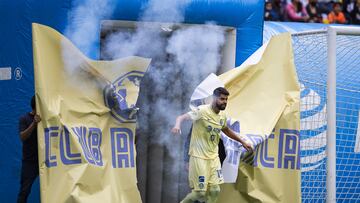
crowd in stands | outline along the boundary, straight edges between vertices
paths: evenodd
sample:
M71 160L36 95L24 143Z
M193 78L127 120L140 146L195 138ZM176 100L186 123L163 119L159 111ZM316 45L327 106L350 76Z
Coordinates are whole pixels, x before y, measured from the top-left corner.
M264 17L266 21L278 21L301 22L321 23L330 24L353 24L360 25L360 0L344 0L340 1L318 0L266 0L265 5L265 10Z

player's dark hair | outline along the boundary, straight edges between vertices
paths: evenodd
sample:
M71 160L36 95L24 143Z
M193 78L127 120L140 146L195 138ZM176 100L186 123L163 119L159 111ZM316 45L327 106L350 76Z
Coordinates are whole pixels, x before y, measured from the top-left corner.
M222 87L220 87L216 88L213 92L213 96L220 97L220 95L223 95L228 96L229 94L229 93L226 89Z
M35 109L36 105L35 100L35 95L34 95L31 100L31 104L30 102L31 106L32 107L30 108Z

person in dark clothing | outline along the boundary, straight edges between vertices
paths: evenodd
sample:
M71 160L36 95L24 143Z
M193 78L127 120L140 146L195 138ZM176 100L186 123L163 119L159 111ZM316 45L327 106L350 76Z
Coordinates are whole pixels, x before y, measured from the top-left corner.
M38 158L38 154L37 131L37 125L41 120L40 116L36 114L35 96L33 96L31 100L31 105L32 111L22 116L19 121L19 128L20 138L23 143L22 150L22 163L20 189L17 202L20 203L26 202L31 190L32 185L35 180L39 175Z
M352 21L353 24L360 25L360 0L357 0L353 10L351 13Z
M274 11L279 17L278 21L284 21L284 9L286 5L286 1L282 0L273 0L272 3L272 7Z
M317 4L317 0L309 0L309 4L306 6L306 10L309 16L309 22L314 23L320 23L322 22L322 18L320 10L318 5Z
M342 3L343 7L342 5L342 10L349 24L356 24L353 22L353 18L352 14L354 11L356 5L356 1L358 0L343 0Z
M275 10L274 11L273 4L270 2L266 2L265 4L265 8L264 19L267 21L280 21L280 13L276 13L278 12Z

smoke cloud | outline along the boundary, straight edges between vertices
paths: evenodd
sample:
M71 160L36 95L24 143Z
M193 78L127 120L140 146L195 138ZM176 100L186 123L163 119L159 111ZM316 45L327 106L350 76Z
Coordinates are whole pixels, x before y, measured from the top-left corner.
M147 21L178 23L184 22L184 11L190 1L156 0L150 0L143 8L143 12L135 32L120 32L114 33L107 38L104 45L104 51L110 59L114 59L134 55L152 58L153 60L143 84L150 84L151 90L143 90L147 96L141 100L151 100L151 106L143 104L141 110L143 116L142 127L145 132L154 125L150 120L163 121L157 125L162 126L156 141L171 149L174 137L169 136L169 132L175 120L175 116L186 111L191 93L198 84L209 74L217 71L221 60L220 52L224 42L224 30L211 23L201 26L196 25L179 28L175 26L163 27L150 26L140 22ZM113 0L98 1L94 0L79 2L74 8L69 17L70 21L65 33L76 46L88 56L91 55L93 45L99 42L99 26L100 20L111 16L115 5ZM63 54L67 69L71 75L79 76L81 66L84 62L79 60L79 56L67 54L65 51ZM173 150L168 151L176 154Z
M74 50L71 43L65 39L62 42L62 55L65 68L69 76L69 81L73 83L75 87L79 88L86 94L88 94L87 88L91 85L96 85L100 88L102 88L107 84L103 80L89 73L88 69L91 68L90 64L83 59L82 55L93 58L96 54L96 46L99 42L99 35L100 27L99 27L101 20L109 18L113 14L115 0L74 0L72 5L72 9L68 15L68 24L64 31L65 36L82 52L74 53L68 50Z
M185 9L190 0L179 1L169 0L150 0L143 7L143 12L134 32L115 32L108 36L103 44L103 51L108 59L116 59L133 55L152 58L152 62L141 84L139 100L137 104L140 108L138 120L140 133L149 137L149 143L165 147L168 154L175 159L182 157L183 143L190 129L190 125L185 123L182 136L175 137L170 134L170 130L173 126L176 116L188 111L190 97L196 86L211 73L216 73L220 65L221 59L221 49L225 41L225 30L210 23L203 25L192 25L179 27L177 23L183 23ZM97 42L99 33L98 26L101 19L111 16L113 9L113 0L102 1L88 0L76 7L71 14L72 20L65 34L88 56L93 44ZM64 59L70 72L76 73L81 62L74 56L69 56L64 52ZM179 162L174 162L174 164L165 169L168 174L180 169ZM152 26L145 22L167 22L166 26Z

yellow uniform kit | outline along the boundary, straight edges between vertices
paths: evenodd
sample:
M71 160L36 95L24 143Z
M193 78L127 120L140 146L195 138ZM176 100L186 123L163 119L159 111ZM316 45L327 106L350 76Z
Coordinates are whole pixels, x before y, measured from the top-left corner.
M213 111L210 105L203 105L188 113L193 121L193 126L189 150L190 159L189 164L189 177L190 187L197 191L206 191L208 185L217 185L223 183L223 179L221 171L221 166L218 154L218 145L221 134L221 130L226 127L226 115L220 111L218 115Z

